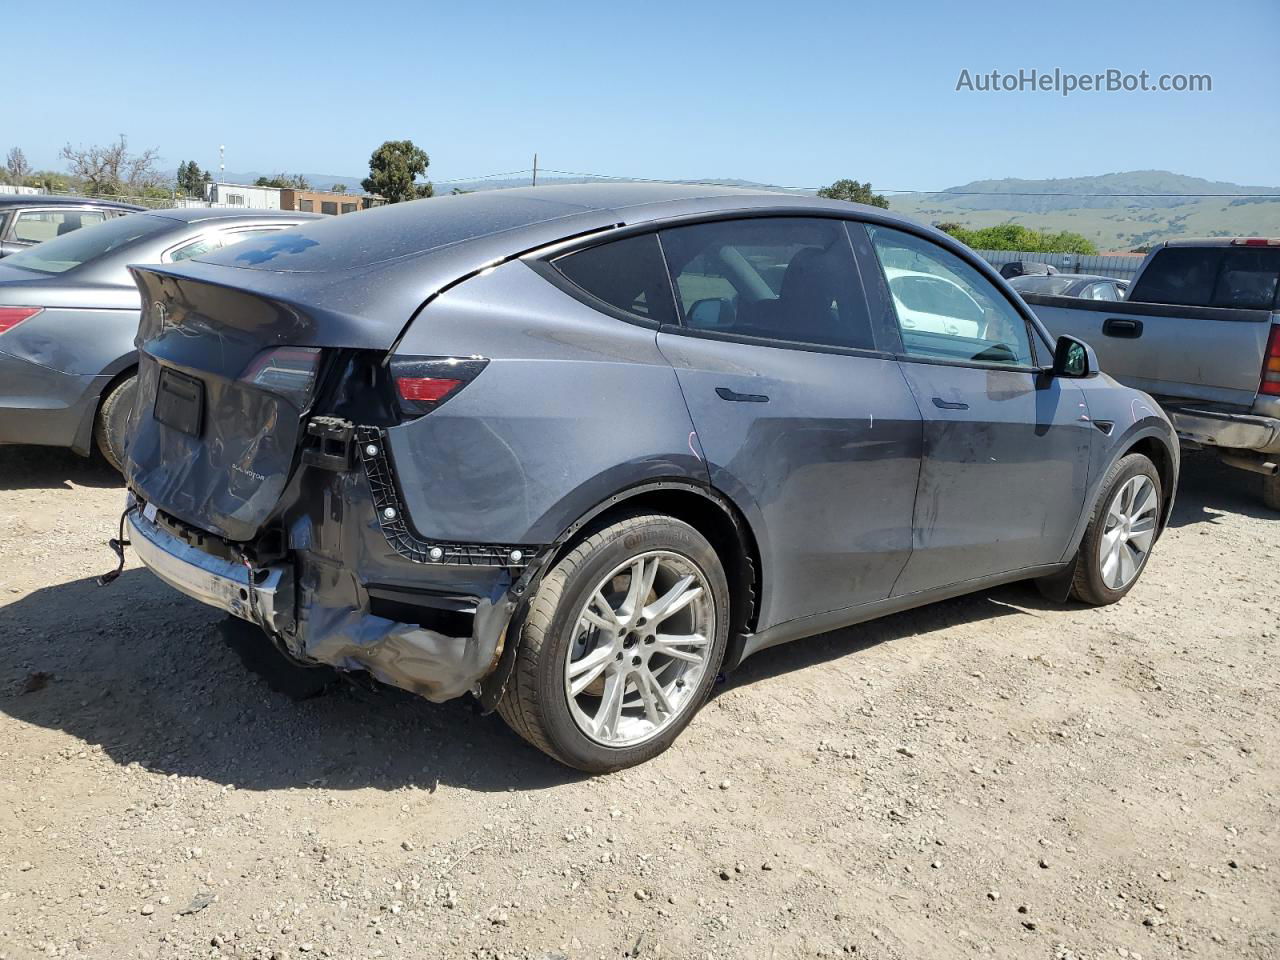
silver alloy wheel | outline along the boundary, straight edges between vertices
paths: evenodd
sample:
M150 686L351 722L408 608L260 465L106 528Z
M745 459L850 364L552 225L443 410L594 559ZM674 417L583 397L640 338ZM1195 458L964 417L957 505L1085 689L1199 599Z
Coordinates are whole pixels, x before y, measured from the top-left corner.
M565 693L573 719L583 733L596 742L612 747L631 746L649 740L665 729L690 707L707 669L716 627L714 602L705 575L691 560L675 552L656 550L636 556L619 565L596 585L579 611L564 668Z
M1100 541L1098 561L1103 582L1112 590L1120 590L1131 582L1138 574L1153 543L1158 520L1158 499L1154 485L1149 477L1140 473L1126 481L1113 496L1107 510L1104 531Z

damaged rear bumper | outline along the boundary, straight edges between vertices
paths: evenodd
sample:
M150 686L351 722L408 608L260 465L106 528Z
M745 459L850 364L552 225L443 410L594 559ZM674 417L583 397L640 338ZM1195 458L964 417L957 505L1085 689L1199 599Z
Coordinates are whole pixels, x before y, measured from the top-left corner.
M520 599L542 571L541 550L527 548L514 567L511 548L453 544L438 549L419 540L390 507L398 504L393 483L377 484L378 475L366 458L363 471L309 469L312 478L290 487L301 508L288 525L289 550L272 563L251 563L238 545L190 527L130 494L127 529L133 548L143 563L170 586L200 601L259 625L294 659L368 673L383 682L440 703L470 692L479 695L486 710L493 708L505 685L514 648L505 641Z
M163 529L154 520L152 511L143 512L135 509L128 514L129 541L142 562L163 581L178 590L204 603L221 609L282 635L293 632L294 592L292 570L283 565L255 569L214 556L186 543Z

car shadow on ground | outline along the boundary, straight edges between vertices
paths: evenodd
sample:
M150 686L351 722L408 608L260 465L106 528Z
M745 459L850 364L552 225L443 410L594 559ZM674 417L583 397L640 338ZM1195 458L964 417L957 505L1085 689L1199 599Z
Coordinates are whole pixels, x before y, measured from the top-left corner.
M479 717L468 699L437 705L391 689L337 685L321 696L300 701L272 691L261 677L251 674L217 628L224 615L172 591L146 570L133 568L106 589L87 578L39 589L0 608L0 710L30 725L63 731L102 750L115 763L260 790L321 785L334 789L428 787L441 783L472 790L541 789L581 778L520 741L496 716ZM1014 584L909 611L758 653L733 674L721 691L858 654L872 646L1010 614L1060 608L1027 584ZM1224 509L1270 517L1238 484L1237 471L1200 461L1189 464L1174 520L1175 526L1209 520ZM113 561L103 547L103 570Z
M0 711L31 725L63 731L103 752L121 766L135 763L153 772L195 777L252 790L322 786L332 789L432 787L438 783L479 791L542 789L583 778L523 743L497 716L479 717L469 699L436 705L393 689L341 682L315 697L299 701L272 690L262 676L246 670L241 651L224 639L220 614L172 591L146 570L132 568L107 588L88 578L40 589L0 609ZM872 645L1012 612L1011 604L1026 606L1040 602L1033 588L1017 587L955 600L760 653L730 677L730 686L756 681L859 652Z
M1221 514L1228 513L1259 519L1280 520L1280 513L1265 506L1262 500L1261 477L1253 473L1224 465L1211 451L1183 451L1179 483L1170 526L1181 527L1200 522L1215 523Z
M90 458L81 457L68 449L36 446L0 445L0 491L65 488L70 490L73 486L105 488L124 486L120 474L107 464L97 452Z

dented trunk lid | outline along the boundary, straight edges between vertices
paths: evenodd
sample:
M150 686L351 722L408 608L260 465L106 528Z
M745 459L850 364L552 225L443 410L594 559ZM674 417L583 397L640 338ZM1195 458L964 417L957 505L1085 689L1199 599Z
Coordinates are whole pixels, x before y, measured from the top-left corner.
M275 291L233 286L149 267L133 269L144 303L138 336L139 382L126 451L125 476L132 490L145 501L188 524L236 542L252 541L275 513L297 463L306 415L314 396L269 388L244 379L266 353L283 348L315 355L318 377L323 375L327 348L345 347L350 339L387 348L400 329L388 323L377 337L352 337L348 324L285 299Z

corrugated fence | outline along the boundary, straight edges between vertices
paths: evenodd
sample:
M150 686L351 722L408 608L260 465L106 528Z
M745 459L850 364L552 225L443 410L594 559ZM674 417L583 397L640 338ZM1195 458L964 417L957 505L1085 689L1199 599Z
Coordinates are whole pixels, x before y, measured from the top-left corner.
M1040 253L994 250L977 250L976 252L998 269L1004 264L1020 260L1047 263L1063 273L1093 274L1132 281L1145 258L1140 254L1085 255L1054 253Z

